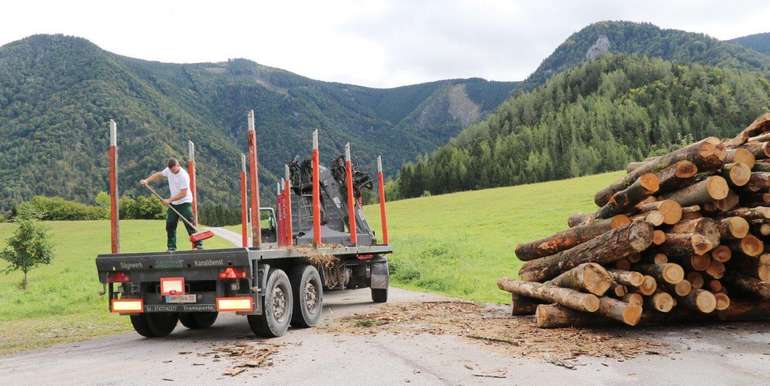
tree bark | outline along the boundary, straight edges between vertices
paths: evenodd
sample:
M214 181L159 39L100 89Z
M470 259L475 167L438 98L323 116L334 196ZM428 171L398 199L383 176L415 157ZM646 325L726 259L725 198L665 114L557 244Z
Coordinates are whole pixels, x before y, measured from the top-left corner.
M569 227L573 227L590 224L594 219L593 214L575 213L577 214L570 215L567 222Z
M762 281L770 282L770 254L763 254L757 257L754 257L743 254L736 254L730 262L730 274L735 273L744 276L757 278Z
M641 305L628 303L615 299L603 296L600 300L600 309L596 312L609 319L597 318L594 314L590 314L571 310L571 309L557 305L541 305L537 308L536 315L536 325L540 328L555 328L570 327L593 326L598 323L606 325L612 321L618 321L631 326L636 325L639 321L642 311Z
M624 189L632 184L641 176L647 173L655 173L681 160L688 160L692 162L697 166L699 170L716 170L721 166L725 157L725 151L724 146L718 138L710 137L703 140L680 149L653 160L637 168L616 182L596 193L594 200L597 206L603 206L609 201L613 194Z
M752 168L752 171L759 172L770 172L770 161L762 161L756 162Z
M630 211L638 203L657 192L659 187L658 178L655 174L649 173L641 176L632 184L626 188L613 194L609 201L596 212L595 218L608 218L618 214Z
M700 234L688 234L666 233L666 241L659 248L668 256L688 256L693 254L702 255L706 253L717 246L713 239Z
M624 215L619 215L612 218L594 221L589 224L576 226L542 239L518 245L515 249L516 256L523 261L527 261L551 255L558 252L568 249L594 238L602 234L630 223L630 219Z
M652 241L653 229L651 225L643 222L636 222L605 233L591 240L564 251L532 261L526 262L519 271L519 275L523 280L534 281L540 281L549 279L565 271L573 268L583 263L592 262L603 264L608 264L626 257L634 253L640 252L648 248Z
M644 280L644 275L638 272L613 269L607 271L611 276L613 280L621 284L633 287L637 287L641 286Z
M757 118L748 126L739 133L732 139L728 143L729 146L734 146L742 144L748 141L752 137L762 134L770 129L770 113L765 113Z
M623 296L622 300L627 303L642 306L644 302L644 298L640 293L634 292L630 292Z
M687 160L683 160L667 167L656 173L659 180L659 192L668 192L678 190L694 182L694 179L698 172L697 166L693 163Z
M536 308L541 302L531 298L520 296L516 294L511 293L512 301L511 300L512 312L512 316L529 315L534 315Z
M728 185L724 178L717 176L711 176L701 181L689 186L661 197L663 199L670 199L676 201L683 206L707 203L716 200L720 200L727 197L729 190Z
M595 295L582 293L571 289L558 287L553 285L524 281L518 281L505 278L500 278L497 283L500 289L522 296L538 299L547 302L557 303L569 308L587 312L596 312L599 308L599 299Z
M656 210L646 212L633 216L630 221L643 221L648 223L655 227L659 226L663 224L665 220L665 216L661 212Z
M732 274L728 277L728 281L741 291L766 299L770 300L770 283L762 281L756 278L737 274Z
M745 187L748 191L754 192L767 191L770 187L770 172L752 172L748 182Z
M759 207L747 208L743 207L734 209L725 213L725 216L730 216L741 217L747 220L753 220L757 219L766 220L770 219L770 207L758 206Z
M603 296L612 285L613 281L612 277L601 265L594 263L584 263L563 273L546 283L565 288L568 288L580 291L583 290L598 296Z
M758 160L770 158L770 143L766 142L749 142L742 145L741 144L741 148L745 149L752 153L755 157Z

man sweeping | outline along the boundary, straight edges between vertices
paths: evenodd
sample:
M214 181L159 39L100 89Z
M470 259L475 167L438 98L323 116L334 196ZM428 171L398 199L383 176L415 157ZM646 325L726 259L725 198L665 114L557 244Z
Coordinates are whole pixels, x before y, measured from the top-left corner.
M178 161L174 158L170 158L167 162L167 167L160 172L156 172L145 179L140 180L141 184L149 187L149 183L164 177L168 180L170 197L166 199L162 199L163 203L168 206L166 219L167 247L169 252L174 252L176 249L176 231L180 214L188 221L184 221L188 235L192 236L196 229L188 223L193 223L192 203L193 199L190 187L190 178L188 173L180 166ZM197 240L195 243L195 249L203 249L202 240Z

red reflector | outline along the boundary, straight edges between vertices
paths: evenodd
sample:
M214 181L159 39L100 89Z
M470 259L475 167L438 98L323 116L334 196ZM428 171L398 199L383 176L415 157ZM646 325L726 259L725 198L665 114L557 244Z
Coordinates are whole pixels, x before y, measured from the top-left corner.
M241 297L222 297L216 298L216 304L218 312L225 312L229 311L233 312L252 312L254 307L253 301L252 297L248 296L243 296Z
M111 299L111 312L115 313L124 314L134 314L143 312L143 299L132 299L125 298L121 299Z
M108 274L108 276L107 281L113 283L118 283L129 282L129 277L126 273L122 272L112 272Z
M160 278L160 291L162 296L171 295L180 295L185 294L185 281L184 277L170 277L166 278Z
M231 280L242 279L246 278L246 272L243 270L238 268L228 267L224 271L220 272L218 276L219 280Z
M357 255L357 259L360 260L368 260L372 259L374 255L372 254L360 254L362 255Z

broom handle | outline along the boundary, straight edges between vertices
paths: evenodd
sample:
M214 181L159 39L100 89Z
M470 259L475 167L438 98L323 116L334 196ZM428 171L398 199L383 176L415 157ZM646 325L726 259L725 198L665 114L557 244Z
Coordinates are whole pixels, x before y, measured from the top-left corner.
M199 232L195 225L194 225L187 219L169 203L167 208L169 208L175 212L182 220L194 229L197 234ZM147 184L143 185L159 199L163 202L163 199L153 188L148 185L150 184Z

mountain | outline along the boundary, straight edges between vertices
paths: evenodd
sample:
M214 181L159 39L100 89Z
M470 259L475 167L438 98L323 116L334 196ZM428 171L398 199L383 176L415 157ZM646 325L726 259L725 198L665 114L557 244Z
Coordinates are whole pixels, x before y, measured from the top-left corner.
M652 24L621 21L605 21L592 24L573 34L542 62L535 72L525 80L522 88L531 89L543 84L550 77L563 71L574 67L587 60L595 58L607 52L629 54L635 54L664 59L674 63L691 64L700 64L746 70L770 71L770 58L752 49L727 42L723 42L703 34L670 29L662 29Z
M759 115L770 110L770 84L766 73L692 64L687 65L639 55L607 54L551 77L543 86L527 92L521 92L504 103L486 119L465 129L455 138L429 155L403 166L392 196L413 197L429 192L433 194L567 178L623 168L628 161L641 159L709 135L731 137Z
M742 46L753 50L766 55L770 55L770 33L758 33L737 38L729 40L726 42L737 44Z
M340 154L346 141L352 143L354 161L364 169L373 169L373 158L382 153L388 171L393 172L406 160L441 145L469 124L478 121L506 99L516 87L516 82L492 82L477 78L448 80L386 89L379 89L315 80L243 59L217 63L173 64L129 58L108 52L84 39L59 35L36 35L0 47L0 211L35 194L57 195L86 202L107 188L106 157L108 119L117 120L121 152L119 182L123 193L144 195L135 182L153 170L158 170L169 155L184 159L188 138L196 143L201 201L234 204L239 201L238 178L241 152L245 152L246 111L255 109L262 183L269 190L283 170L283 164L298 156L308 156L312 129L319 128L322 161L328 161Z

